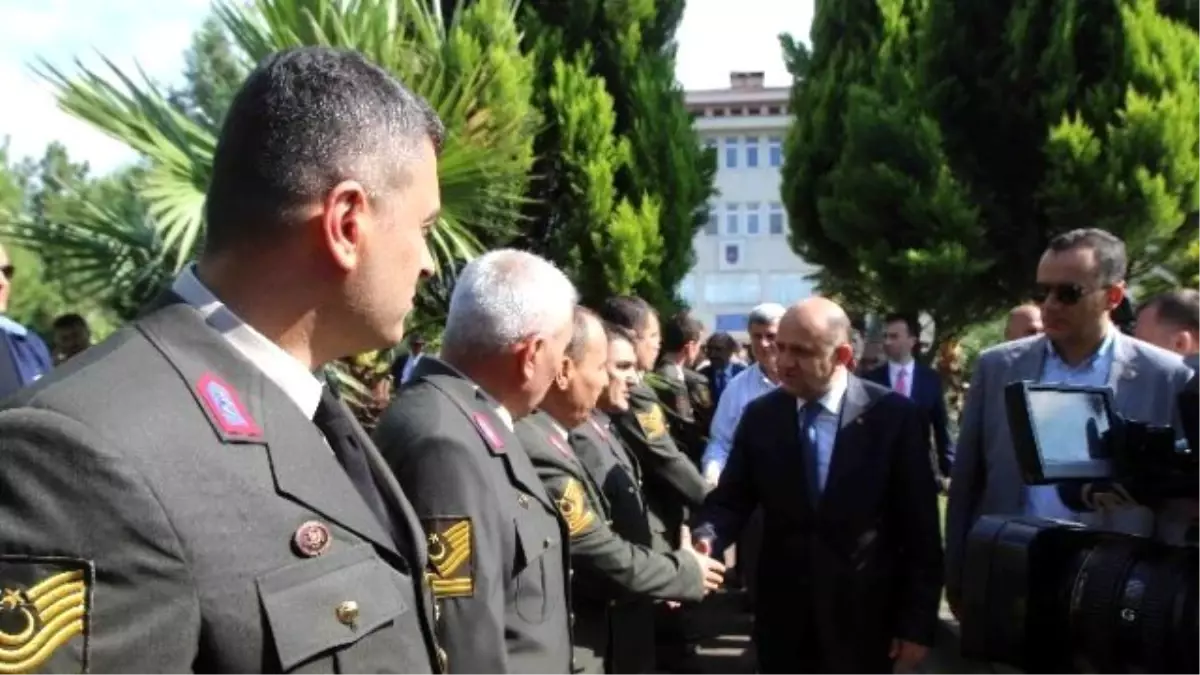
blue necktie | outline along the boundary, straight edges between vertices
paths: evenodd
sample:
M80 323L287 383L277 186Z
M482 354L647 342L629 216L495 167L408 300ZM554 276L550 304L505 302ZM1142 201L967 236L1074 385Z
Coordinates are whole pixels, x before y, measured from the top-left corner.
M800 436L802 451L808 478L810 499L815 504L818 500L821 491L819 473L819 454L817 434L815 422L823 407L816 401L805 404L802 409L803 414L800 426Z

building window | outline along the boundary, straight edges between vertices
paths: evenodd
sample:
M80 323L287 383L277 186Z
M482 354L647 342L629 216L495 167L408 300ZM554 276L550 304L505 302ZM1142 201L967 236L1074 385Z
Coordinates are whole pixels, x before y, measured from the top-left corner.
M746 110L744 108L736 107L730 109L730 116L742 116Z
M711 116L716 117L724 117L726 112L724 108L712 108L711 111Z
M715 207L709 207L707 219L704 228L704 233L707 235L717 235L719 232L719 216Z
M769 165L772 167L780 167L782 164L782 141L781 137L769 137L768 142Z
M750 136L746 138L746 166L749 168L756 168L759 164L759 141L758 137Z
M738 143L739 139L736 137L729 137L724 140L725 156L725 164L726 168L737 168L738 164L738 156L739 152Z
M704 299L707 304L714 305L747 304L752 305L760 302L761 290L760 274L756 273L715 273L706 275L704 286Z
M768 221L769 233L773 235L784 234L785 220L782 204L777 202L772 202L769 207Z
M756 235L760 233L759 213L760 203L747 203L746 228L746 235Z
M739 205L736 203L730 203L726 205L726 228L725 233L729 235L734 235L739 234Z
M772 273L768 275L767 290L767 301L789 306L812 295L813 291L813 285L803 273Z
M748 328L748 313L733 313L731 314L718 314L715 318L715 331L732 333L737 332L745 332Z
M782 111L780 106L769 106L768 111L768 115L780 115Z

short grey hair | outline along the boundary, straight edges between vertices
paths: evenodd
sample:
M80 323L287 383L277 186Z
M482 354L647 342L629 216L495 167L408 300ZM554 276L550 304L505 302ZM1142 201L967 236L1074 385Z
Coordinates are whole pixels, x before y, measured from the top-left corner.
M513 249L501 249L486 253L467 264L456 280L450 302L449 312L443 336L443 351L464 354L495 354L527 338L538 336L547 337L571 324L578 296L575 288L565 274L548 261L532 253Z
M748 316L748 324L753 325L759 325L772 324L780 321L786 311L784 307L777 303L763 303L752 308Z

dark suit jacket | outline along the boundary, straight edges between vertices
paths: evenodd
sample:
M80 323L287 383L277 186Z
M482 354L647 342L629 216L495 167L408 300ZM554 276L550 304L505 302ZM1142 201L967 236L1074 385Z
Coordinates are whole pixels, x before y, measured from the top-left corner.
M544 413L536 413L516 423L517 435L528 452L548 492L556 502L570 535L573 587L573 607L575 614L576 666L582 672L604 673L604 659L607 652L628 648L619 644L610 644L613 636L609 629L609 607L640 597L700 601L703 597L701 571L693 556L687 553L662 553L651 550L648 542L641 544L624 539L614 530L610 505L598 481L586 469L571 447L571 433L565 439Z
M936 465L941 476L949 478L953 461L953 451L948 430L948 418L943 387L940 377L935 370L923 364L914 362L912 382L910 388L910 398L922 413L925 419L926 433L932 435L936 456ZM888 363L867 373L865 379L875 382L889 389L893 388Z
M360 434L385 503L399 528L389 534L364 502L315 426L283 391L223 340L196 311L172 296L161 306L7 401L0 420L0 587L34 593L67 592L55 606L60 621L75 612L77 618L57 625L44 605L39 631L25 644L67 638L40 663L25 661L23 669L44 672L319 672L430 671L436 660L433 608L421 571L426 561L425 541L414 513L369 440ZM350 613L338 607L357 602L357 614Z
M651 528L655 536L654 544L659 551L670 551L678 548L680 528L684 524L686 508L700 506L708 489L695 463L680 450L670 435L667 415L653 390L642 383L630 389L630 410L614 416L613 421L623 442L637 460L644 474L644 492L649 509Z
M376 443L407 493L429 537L432 585L440 610L439 630L453 673L562 673L571 671L567 533L558 516L558 505L548 496L524 447L497 412L499 404L453 367L434 357L424 357L381 419L375 433Z
M741 372L746 369L746 365L739 363L734 363L730 364L730 371L727 377L721 378L717 376L714 366L711 363L699 369L698 373L706 378L709 386L714 411L725 388L734 377Z
M736 433L729 461L695 522L694 538L714 540L716 554L736 537L757 506L763 507L763 544L759 560L755 636L760 672L891 672L888 651L891 638L932 645L942 585L942 554L937 518L936 491L919 413L908 399L850 375L826 485L814 508L799 443L799 416L796 398L781 389L767 394L747 405Z

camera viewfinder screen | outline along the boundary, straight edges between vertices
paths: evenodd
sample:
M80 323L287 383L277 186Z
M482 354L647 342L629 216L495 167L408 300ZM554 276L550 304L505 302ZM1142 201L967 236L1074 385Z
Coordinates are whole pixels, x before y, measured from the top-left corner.
M1029 417L1041 460L1043 473L1049 478L1089 478L1106 475L1108 454L1104 440L1111 425L1105 395L1100 392L1078 390L1074 391L1030 390L1028 394Z

